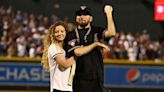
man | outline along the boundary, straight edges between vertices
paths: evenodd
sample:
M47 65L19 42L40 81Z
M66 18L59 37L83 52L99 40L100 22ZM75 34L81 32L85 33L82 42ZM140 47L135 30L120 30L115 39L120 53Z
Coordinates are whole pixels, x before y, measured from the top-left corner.
M66 43L66 47L65 49L68 53L68 57L72 55L74 55L78 56L77 60L76 61L76 67L75 76L73 82L73 92L103 92L103 59L101 51L99 47L95 47L95 48L89 51L87 50L89 49L88 46L93 43L97 41L101 41L105 38L108 38L115 35L116 34L115 27L112 16L112 12L113 8L111 6L107 5L104 8L104 12L106 13L108 25L107 24L107 29L100 27L95 27L91 25L93 18L89 10L86 6L81 6L80 10L76 11L76 16L77 28L73 31L68 33L67 36L65 43Z

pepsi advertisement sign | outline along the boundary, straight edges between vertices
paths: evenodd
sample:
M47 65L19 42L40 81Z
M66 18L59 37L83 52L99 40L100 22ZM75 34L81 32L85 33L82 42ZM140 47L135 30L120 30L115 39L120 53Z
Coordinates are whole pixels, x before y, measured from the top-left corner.
M11 63L12 62L8 63L7 62L5 63L0 63L0 85L6 85L17 86L21 85L21 86L25 85L32 86L49 86L49 73L43 70L41 65L39 64L41 63L15 63L17 62Z
M105 65L104 70L105 73L104 78L104 82L106 87L115 88L146 88L159 88L164 89L164 67L160 66L146 66L140 65L136 66L132 65Z

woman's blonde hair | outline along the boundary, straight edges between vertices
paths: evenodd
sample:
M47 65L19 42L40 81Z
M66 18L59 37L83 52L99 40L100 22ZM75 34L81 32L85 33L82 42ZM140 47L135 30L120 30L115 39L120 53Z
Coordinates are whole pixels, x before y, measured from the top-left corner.
M60 25L64 27L66 31L67 29L66 24L64 22L60 21L58 22L57 22L54 24L53 24L49 27L48 32L45 36L44 41L43 39L44 48L42 56L41 63L44 69L48 71L49 71L48 55L48 50L49 46L53 43L58 44L58 43L55 38L54 36L55 30L56 27Z

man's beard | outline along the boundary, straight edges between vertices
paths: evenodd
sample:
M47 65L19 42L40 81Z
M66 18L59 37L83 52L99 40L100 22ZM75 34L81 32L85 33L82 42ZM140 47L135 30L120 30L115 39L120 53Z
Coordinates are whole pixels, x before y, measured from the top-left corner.
M84 28L89 24L87 23L79 23L77 24L83 28Z

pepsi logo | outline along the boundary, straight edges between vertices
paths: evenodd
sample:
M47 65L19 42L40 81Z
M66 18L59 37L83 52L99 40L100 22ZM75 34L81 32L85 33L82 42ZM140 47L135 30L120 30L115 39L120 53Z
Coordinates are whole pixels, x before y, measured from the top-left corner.
M128 82L133 83L137 82L140 76L141 75L139 70L135 68L133 68L129 70L128 71L126 75L126 78Z

